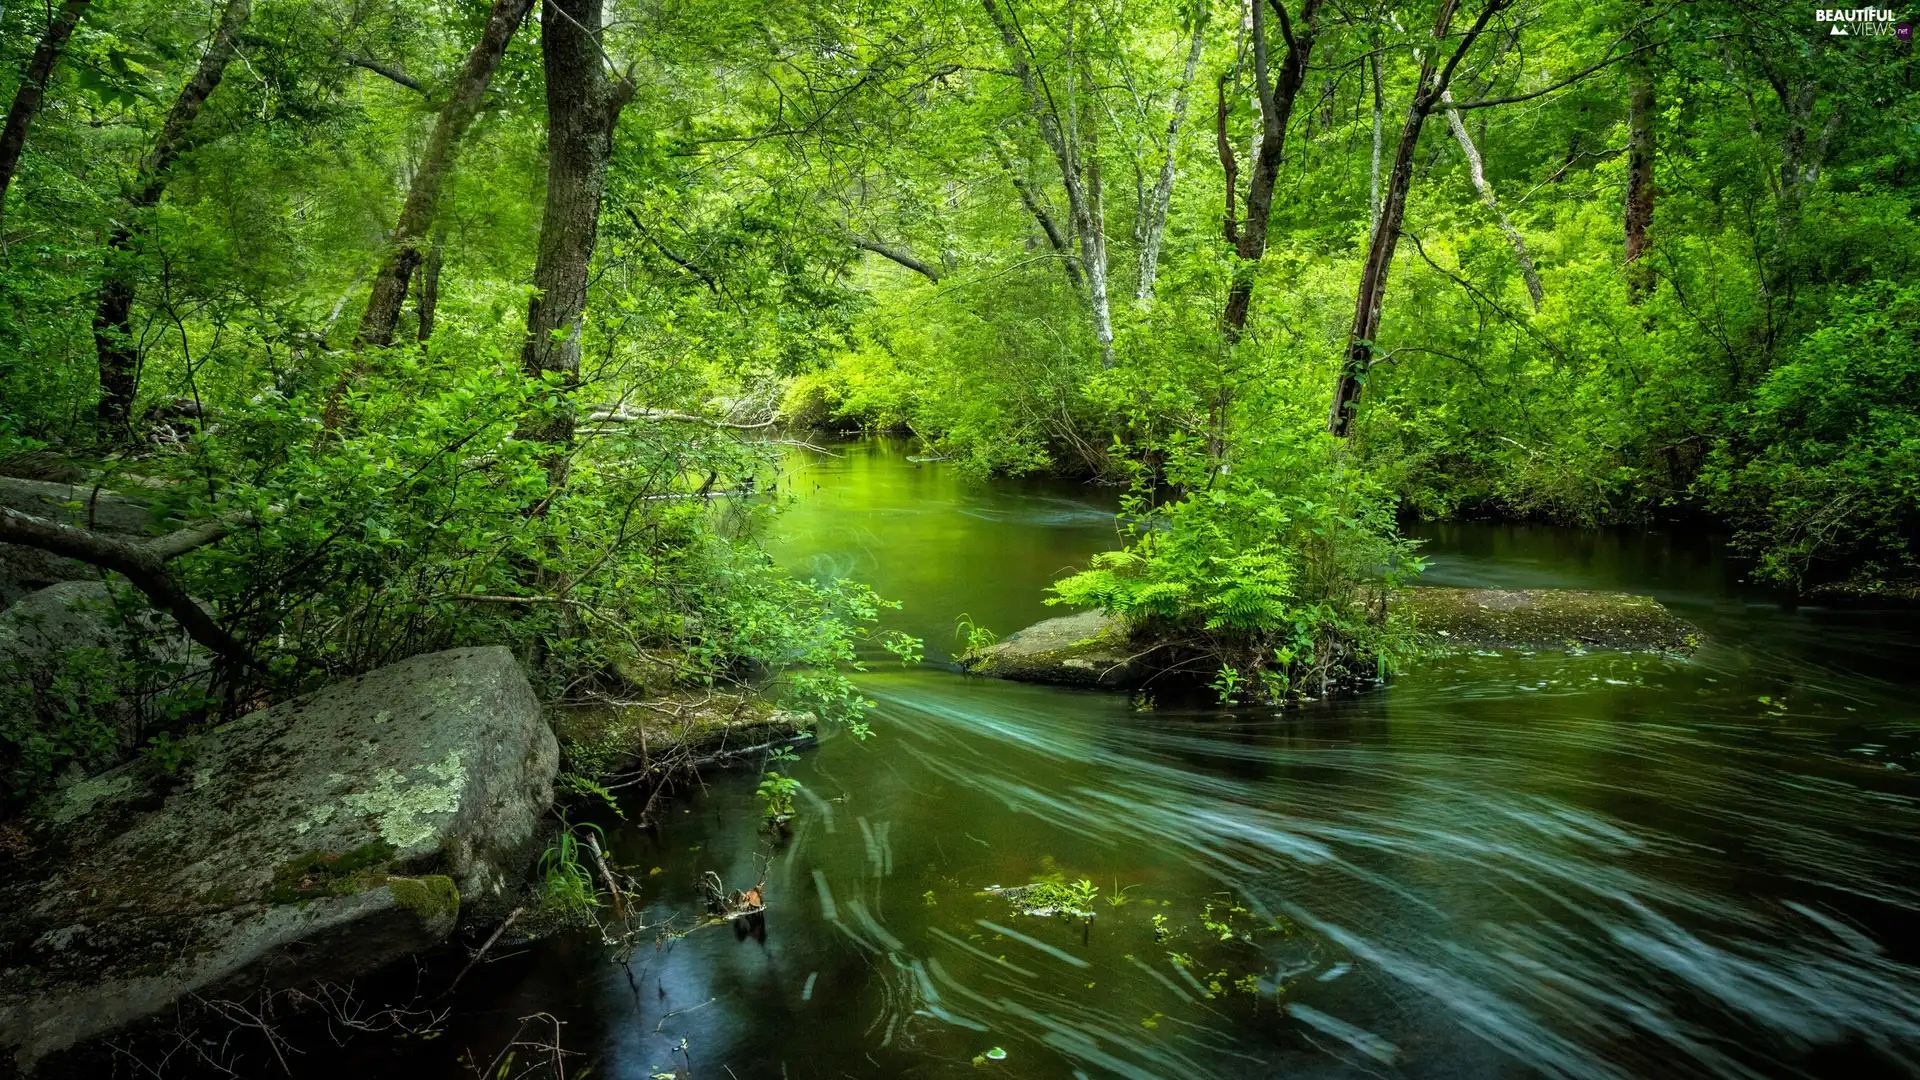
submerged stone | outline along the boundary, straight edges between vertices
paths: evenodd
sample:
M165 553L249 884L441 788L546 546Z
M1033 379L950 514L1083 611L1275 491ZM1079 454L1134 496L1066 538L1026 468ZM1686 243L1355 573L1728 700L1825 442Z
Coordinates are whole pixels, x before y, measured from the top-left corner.
M558 748L512 653L496 646L423 655L252 714L191 740L189 757L170 775L139 761L55 794L42 808L57 848L0 888L0 1044L23 1070L50 1054L125 1028L188 998L237 998L262 987L284 988L350 978L443 940L465 909L497 907L537 847L536 825L551 802Z
M1505 590L1432 587L1407 590L1395 599L1402 611L1410 612L1432 647L1525 652L1568 650L1687 653L1699 646L1700 632L1652 597L1621 592L1549 589L1537 590Z

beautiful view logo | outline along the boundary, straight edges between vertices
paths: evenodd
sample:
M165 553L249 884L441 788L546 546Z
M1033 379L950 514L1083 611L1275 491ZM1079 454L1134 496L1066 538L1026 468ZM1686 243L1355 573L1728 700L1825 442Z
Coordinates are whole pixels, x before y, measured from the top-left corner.
M1894 36L1903 41L1911 40L1912 26L1910 22L1895 22L1896 14L1893 10L1867 7L1856 9L1816 9L1815 23L1830 24L1829 36Z

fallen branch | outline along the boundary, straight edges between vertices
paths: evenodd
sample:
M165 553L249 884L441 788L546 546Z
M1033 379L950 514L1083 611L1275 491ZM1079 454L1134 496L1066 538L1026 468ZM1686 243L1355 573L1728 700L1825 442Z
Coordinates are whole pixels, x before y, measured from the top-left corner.
M769 427L778 422L776 417L762 422L747 424L736 423L678 411L657 409L632 409L616 406L594 406L585 420L590 423L686 422L733 429L751 430Z
M488 938L482 946L456 976L441 995L443 999L452 995L460 983L473 967L480 962L505 932L525 910L524 906L515 908Z
M121 574L144 593L155 607L170 613L192 639L229 662L256 670L264 670L257 660L176 583L164 564L169 560L219 539L237 525L253 521L251 514L232 515L145 542L115 538L7 508L0 508L0 542L14 543L74 559Z
M619 887L606 862L597 837L589 833L586 838L588 848L597 869L612 896L614 913L617 918L625 919L627 914L626 910L625 895Z

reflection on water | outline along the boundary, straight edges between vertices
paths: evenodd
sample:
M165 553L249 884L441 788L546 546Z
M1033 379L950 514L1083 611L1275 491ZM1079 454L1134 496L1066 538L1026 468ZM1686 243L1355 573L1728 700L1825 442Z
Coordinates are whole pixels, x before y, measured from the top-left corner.
M1363 699L1288 710L1134 712L1123 697L969 679L944 668L958 615L1005 633L1045 615L1043 584L1114 542L1109 495L1057 485L965 487L940 466L909 464L897 447L868 442L802 472L778 553L789 566L861 578L906 605L888 625L927 638L929 663L909 671L877 653L862 689L878 703L872 741L830 735L793 770L806 787L792 836L776 848L755 831L751 776L717 778L655 833L616 836L617 859L640 866L657 917L694 904L694 876L711 868L735 886L767 880L765 941L708 931L636 959L631 977L579 943L550 943L524 959L497 1012L569 998L576 1046L597 1042L600 1075L643 1077L690 1062L693 1077L1100 1076L1712 1077L1913 1075L1920 1070L1920 956L1900 933L1920 908L1920 827L1911 678L1918 634L1910 615L1785 608L1739 589L1708 549L1670 538L1460 525L1430 532L1433 577L1442 583L1627 588L1656 593L1707 629L1710 644L1692 663L1614 655L1456 658L1432 664ZM984 890L1054 873L1098 887L1092 922L1024 916Z

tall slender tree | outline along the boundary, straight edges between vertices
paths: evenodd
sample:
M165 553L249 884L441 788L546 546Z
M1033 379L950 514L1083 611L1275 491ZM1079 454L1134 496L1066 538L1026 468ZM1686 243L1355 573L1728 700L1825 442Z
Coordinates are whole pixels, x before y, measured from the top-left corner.
M1355 316L1349 331L1347 349L1337 377L1327 429L1338 438L1346 438L1355 412L1355 405L1372 360L1391 262L1404 221L1412 178L1414 153L1426 118L1442 104L1456 68L1496 14L1512 4L1514 0L1489 0L1470 29L1461 36L1450 55L1441 61L1459 0L1443 0L1432 31L1433 45L1420 50L1421 63L1414 96L1410 101L1378 220L1372 233L1357 293Z
M358 346L384 347L391 343L410 282L427 255L420 249L433 225L444 184L457 159L461 141L478 114L487 89L515 31L526 16L532 0L495 0L480 38L475 42L442 108L418 166L389 247L373 280L372 292L355 340ZM421 308L430 324L431 306Z
M1624 218L1624 264L1628 268L1630 296L1637 304L1649 287L1651 277L1640 261L1646 250L1655 201L1654 173L1656 142L1653 128L1655 104L1653 74L1650 59L1642 54L1629 61L1627 70L1629 97L1628 181Z
M1158 266L1177 170L1177 159L1181 133L1185 123L1190 93L1204 44L1207 21L1203 9L1196 14L1187 56L1180 81L1169 101L1169 117L1163 143L1161 167L1147 205L1142 229L1135 297L1137 303L1144 308L1151 306L1157 277Z
M67 0L51 17L43 34L23 73L0 136L0 214L4 211L5 198L22 153L29 128L41 105L47 84L69 38L89 5L91 0Z
M1223 314L1223 330L1229 343L1237 342L1245 328L1250 310L1255 265L1264 255L1267 245L1274 190L1283 154L1285 137L1296 97L1303 86L1318 29L1320 0L1303 0L1297 25L1288 15L1284 0L1270 0L1279 20L1286 51L1277 73L1271 71L1264 8L1260 0L1252 0L1250 31L1260 128L1249 172L1243 220L1234 228L1232 204L1238 200L1231 146L1223 131L1227 117L1224 83L1218 120L1222 128L1218 144L1228 178L1228 240L1234 244L1239 262Z
M251 14L251 0L228 0L195 70L180 91L149 153L143 158L120 215L110 232L105 277L100 287L93 325L98 360L100 391L98 418L107 433L124 431L128 425L138 377L139 349L130 325L137 278L134 247L144 230L144 219L162 199L174 163L205 136L195 123L210 96L218 87L235 52L237 36Z
M1494 188L1486 176L1482 156L1453 101L1451 90L1441 94L1449 126L1468 163L1471 182L1513 250L1534 310L1538 312L1543 303L1544 295L1541 280L1524 237L1513 224L1499 203Z

